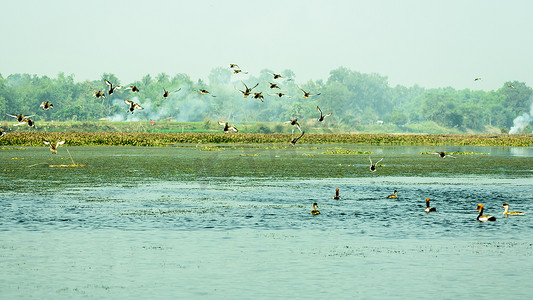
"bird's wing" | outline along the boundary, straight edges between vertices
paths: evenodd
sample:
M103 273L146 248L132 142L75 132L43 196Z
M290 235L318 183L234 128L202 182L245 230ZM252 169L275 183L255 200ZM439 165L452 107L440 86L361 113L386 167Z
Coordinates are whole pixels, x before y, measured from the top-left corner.
M107 80L105 80L106 85L110 86L111 88L112 84Z
M228 128L231 129L236 132L238 132L238 129L233 125L232 125Z
M135 103L134 106L135 107L133 108L142 109L140 110L145 109L137 103Z
M125 104L130 105L134 104L133 103L133 101L128 100L124 100Z
M49 146L52 144L48 141L44 140L43 140L43 143Z
M224 126L228 123L227 122L221 121L219 121L218 124Z
M56 148L64 144L65 143L64 139L63 141L58 141L56 144Z

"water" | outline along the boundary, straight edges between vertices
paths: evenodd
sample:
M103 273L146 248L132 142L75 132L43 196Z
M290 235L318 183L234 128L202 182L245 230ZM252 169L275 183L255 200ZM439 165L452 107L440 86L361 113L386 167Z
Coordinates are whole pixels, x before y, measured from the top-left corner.
M49 165L70 164L71 160L64 147L55 156L45 147L1 148L0 219L0 298L173 298L246 299L269 298L451 298L470 299L478 295L488 298L524 299L533 292L530 282L533 272L533 212L533 148L446 147L437 150L485 153L489 155L457 155L457 159L442 159L435 155L420 155L419 152L436 151L435 147L393 147L330 145L290 147L266 146L178 146L163 148L119 147L68 147L75 162L90 165L85 168L50 168ZM328 150L370 150L373 161L384 158L377 172L369 172L368 155L322 154ZM497 216L497 222L481 223L475 221L477 203L484 203L485 213ZM503 218L500 207L503 202L509 202L511 210L525 211L526 215ZM438 211L424 214L425 198L429 198ZM321 214L315 217L309 214L313 201L318 203ZM339 187L342 199L333 201L334 189ZM394 190L398 190L399 199L385 199Z

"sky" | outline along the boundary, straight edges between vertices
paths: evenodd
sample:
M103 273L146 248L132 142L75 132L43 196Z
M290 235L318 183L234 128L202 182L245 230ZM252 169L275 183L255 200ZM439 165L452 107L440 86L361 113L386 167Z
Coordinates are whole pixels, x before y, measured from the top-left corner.
M11 74L25 73L56 78L59 72L74 76L76 81L100 79L103 73L114 73L124 85L149 74L153 76L163 72L171 76L181 73L188 74L192 80L206 79L212 69L236 63L245 71L257 75L265 68L279 73L288 68L295 73L297 83L312 80L327 80L330 71L342 67L362 73L376 73L387 77L390 85L419 86L426 88L452 87L458 89L497 90L507 81L521 81L531 86L533 82L533 1L525 0L494 1L488 0L453 0L441 1L419 0L355 0L257 1L249 0L129 1L1 0L0 5L1 17L0 74L5 78Z

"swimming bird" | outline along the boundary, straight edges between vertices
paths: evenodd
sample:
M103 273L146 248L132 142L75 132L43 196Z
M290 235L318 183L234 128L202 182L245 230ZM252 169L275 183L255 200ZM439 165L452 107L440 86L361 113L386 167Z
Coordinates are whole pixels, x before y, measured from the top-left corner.
M332 198L336 200L342 199L341 198L339 194L339 188L336 188L335 196Z
M41 108L42 106L43 110L47 110L51 108L53 109L53 104L47 101L46 102L42 102L40 106Z
M328 115L323 115L323 114L320 108L319 107L318 105L317 108L318 112L319 110L320 116L318 119L319 122L322 122L325 118L326 117L330 116L333 114L331 113L326 114Z
M163 89L164 93L163 94L163 98L167 98L171 93L177 92L181 90L181 88L179 88L179 89L172 92L167 91L164 87Z
M218 124L224 126L224 128L223 129L224 133L228 133L230 129L234 131L234 132L238 132L238 129L233 125L228 125L228 122L220 121L219 120Z
M370 171L372 172L376 171L377 167L379 163L380 162L384 159L383 158L379 160L376 164L373 164L371 159L369 156L370 163L371 163L370 167Z
M269 82L270 86L270 89L274 89L275 88L280 89L280 87L275 83L273 83Z
M135 109L141 109L142 111L143 107L139 105L139 104L129 100L124 100L125 104L129 105L129 111L133 114Z
M21 114L15 115L7 114L7 115L18 119L16 120L19 122L23 122L23 120L34 116L35 115L25 115Z
M136 86L137 85L131 85L125 89L129 89L133 92L137 92L138 94L139 90Z
M21 125L26 124L30 127L35 127L35 122L33 120L26 118L25 118L20 122L18 123L13 125L13 126L17 126Z
M213 97L217 97L214 95L213 95L208 91L204 89L196 89L194 90L199 92L199 93L203 95L208 94Z
M281 97L286 96L286 94L281 92L277 92L279 93L270 94L270 95L275 96L277 96L281 98ZM288 96L286 97L290 98L292 97Z
M434 153L437 154L442 158L449 157L455 159L455 157L445 153L446 152L438 152Z
M426 205L425 212L428 213L434 211L436 211L436 208L434 207L430 207L430 199L428 198L426 198Z
M477 220L481 222L490 221L496 221L496 218L493 216L487 215L483 215L483 206L482 204L478 204L477 208L475 209L479 211L479 215L477 216Z
M6 133L4 129L0 128L0 137L4 137L2 136L6 135Z
M291 145L294 146L295 146L296 142L303 136L305 132L303 131L302 131L300 136L299 136L295 138L294 137L294 133L293 136L292 134L293 138L290 142Z
M395 189L392 195L389 195L385 198L392 199L398 199L397 193L397 189L396 191Z
M298 122L297 119L293 119L293 120L286 121L285 123L295 126L298 128L301 133L302 131ZM294 127L292 130L292 133L294 133Z
M58 153L57 152L57 148L65 143L65 141L58 141L55 145L53 144L49 141L43 139L44 144L48 145L50 149L50 151L54 154Z
M105 78L105 82L110 88L108 92L109 95L113 94L115 90L118 90L122 88L122 86L113 86L113 84L107 80Z
M259 99L263 102L264 102L264 98L262 94L262 92L257 92L259 93L254 93L254 94L253 98L255 99Z
M311 96L318 95L322 94L320 93L316 94L312 94L308 92L307 92L298 86L299 89L304 93L303 98L307 98Z
M104 93L99 90L99 91L93 93L93 96L97 98L101 98L99 97L105 98L105 93Z
M317 208L318 208L318 206L316 202L314 203L313 204L313 210L309 213L312 215L316 215L320 214L320 210L319 212Z
M505 208L504 209L503 215L507 216L510 215L525 215L525 213L524 212L514 211L509 211L509 204L507 203L503 203L501 208Z

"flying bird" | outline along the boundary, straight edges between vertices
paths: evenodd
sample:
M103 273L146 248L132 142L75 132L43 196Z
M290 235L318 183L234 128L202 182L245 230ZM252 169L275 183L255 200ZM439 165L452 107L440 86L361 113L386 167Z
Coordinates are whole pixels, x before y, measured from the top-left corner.
M213 97L217 97L214 95L213 95L208 91L204 89L197 89L194 91L197 91L201 94L203 95L208 94Z
M303 98L307 98L311 96L318 95L322 94L320 93L316 94L312 94L308 92L307 92L301 88L299 86L298 88L304 93Z
M53 109L53 104L47 101L46 102L42 102L40 106L40 108L41 106L43 110L47 110L51 108Z
M240 67L236 64L230 64L229 67L233 69L234 68L240 69Z
M516 88L515 87L513 84L509 84L508 87L512 88Z
M167 98L171 93L177 92L181 90L181 88L179 88L179 89L172 92L167 91L164 87L163 89L164 93L163 94L163 98Z
M129 111L133 114L135 109L141 109L141 110L144 108L137 103L133 103L135 102L128 100L124 100L125 104L127 104L129 107Z
M29 127L35 127L35 122L33 120L26 118L25 118L20 122L18 123L13 125L13 126L17 126L22 125L26 123Z
M113 84L107 80L105 80L105 82L110 88L108 92L109 95L113 94L115 90L118 90L122 88L122 86L113 86Z
M99 97L105 98L105 93L104 93L99 90L99 91L93 93L93 96L97 98L101 98Z
M248 86L242 81L241 81L245 87L245 91L240 90L236 88L234 89L236 89L243 94L243 97L246 98L250 95L252 90L256 87L257 87L259 83L258 83L254 86L252 88L248 88Z
M319 107L318 105L317 108L318 112L319 110L320 116L318 119L319 122L322 122L325 118L326 117L330 116L333 114L331 113L326 114L328 115L323 115L323 114L320 108Z
M370 162L371 166L370 164L370 170L371 172L375 172L379 163L380 162L384 159L383 158L381 159L376 163L375 164L373 163L372 162L371 158L369 157Z
M23 122L24 119L29 118L35 116L33 115L25 115L21 114L15 115L7 114L7 115L18 119L16 120L19 122Z
M58 153L57 152L57 148L65 143L65 141L58 141L55 145L49 141L43 139L44 144L48 145L50 149L50 151L54 154Z
M478 77L479 78L475 78L474 81L480 81L482 79Z
M271 73L269 74L273 75L273 79L277 79L282 78L284 77L280 74Z
M0 137L4 137L2 136L6 135L6 133L4 129L0 128Z
M220 121L219 120L218 124L224 126L223 130L225 134L226 133L230 132L229 131L229 130L233 130L234 132L238 132L238 129L233 125L228 125L228 122Z
M241 73L246 74L248 74L248 72L245 72L240 69L234 69L233 72L235 74Z
M125 89L129 89L133 92L137 92L138 94L139 90L135 85L131 85Z
M277 96L281 98L282 97L287 95L281 92L277 92L279 93L269 94L273 96ZM292 97L288 96L286 97L290 98Z
M270 89L274 89L275 88L280 89L280 87L275 83L273 83L269 82L270 86Z
M305 132L303 131L302 131L300 136L299 136L295 138L294 137L294 133L293 136L292 134L293 138L290 142L291 145L294 146L295 146L295 145L299 139L303 136Z
M293 120L286 121L285 123L292 125L292 126L296 126L300 131L301 133L302 131L298 122L297 119L293 119ZM294 133L294 127L292 130L292 133Z
M262 92L257 92L259 93L254 93L254 94L253 98L255 99L259 99L263 102L264 102L264 98L262 94Z

